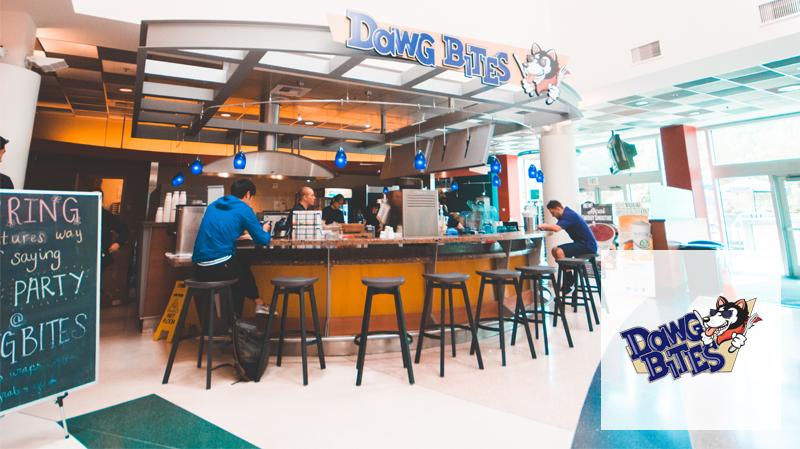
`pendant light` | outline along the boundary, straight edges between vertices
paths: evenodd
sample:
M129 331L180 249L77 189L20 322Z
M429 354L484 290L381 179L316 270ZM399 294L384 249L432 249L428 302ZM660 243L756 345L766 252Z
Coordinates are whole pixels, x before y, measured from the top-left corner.
M451 186L450 185L452 191L457 191L459 187L455 179L453 179Z
M499 161L496 157L492 157L491 161L490 162L490 169L491 173L496 174L497 174L501 173L502 169L501 165Z
M181 185L184 181L184 177L182 172L178 172L174 177L172 180L172 184L173 186L177 186Z
M492 185L496 187L500 186L501 185L501 181L498 175L496 174L494 174L492 178Z
M532 164L529 166L528 173L529 178L534 179L537 177L538 171L535 165Z
M542 171L540 169L537 174L536 179L538 182L543 183L544 179L544 176Z
M383 189L383 193L386 194L390 191L389 190L388 187L384 187Z
M420 149L418 152L415 158L414 163L414 167L419 170L424 170L427 166L427 162L425 156Z
M336 167L338 168L342 168L346 167L347 163L347 159L346 154L343 148L344 147L340 147L335 156L334 162Z
M245 168L246 164L246 158L240 147L240 150L235 157L233 161L233 165L235 169L239 169L240 170Z
M197 157L190 167L191 171L192 174L197 175L201 174L203 170L203 167L202 162L199 157Z

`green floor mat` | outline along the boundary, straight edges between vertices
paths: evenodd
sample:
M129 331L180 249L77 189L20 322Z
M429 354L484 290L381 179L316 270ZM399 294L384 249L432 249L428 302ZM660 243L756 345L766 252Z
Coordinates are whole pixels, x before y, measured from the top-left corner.
M179 407L154 394L67 420L69 433L88 448L161 448L165 447L178 448L255 448L255 446Z

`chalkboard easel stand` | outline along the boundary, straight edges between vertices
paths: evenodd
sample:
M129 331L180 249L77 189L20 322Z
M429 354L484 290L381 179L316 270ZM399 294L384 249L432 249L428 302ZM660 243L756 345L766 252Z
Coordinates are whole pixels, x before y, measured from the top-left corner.
M65 432L65 439L69 439L69 432L68 434L67 424L63 407L63 403L64 399L68 396L68 392L66 392L61 396L56 397L56 402L59 406L62 418L63 427Z

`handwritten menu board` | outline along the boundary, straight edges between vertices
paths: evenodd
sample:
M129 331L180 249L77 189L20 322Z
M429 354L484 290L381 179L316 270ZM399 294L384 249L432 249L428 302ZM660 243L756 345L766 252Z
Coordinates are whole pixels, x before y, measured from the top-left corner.
M50 399L63 392L97 382L98 374L100 236L100 198L98 193L76 192L0 190L0 416L12 410Z

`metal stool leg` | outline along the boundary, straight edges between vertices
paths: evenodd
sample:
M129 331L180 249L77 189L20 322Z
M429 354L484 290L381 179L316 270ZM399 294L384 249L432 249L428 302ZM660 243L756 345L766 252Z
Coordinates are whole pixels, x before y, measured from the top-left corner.
M367 295L364 312L362 320L362 327L359 344L359 351L357 361L357 380L356 385L360 387L362 378L367 341L367 335L371 311L373 292L372 287L367 287Z
M432 294L433 288L432 281L428 280L426 282L426 290L422 314L421 322L419 330L417 346L414 363L419 363L422 349L425 330L427 327L428 315L432 306Z
M536 288L536 303L534 307L536 319L536 323L537 339L538 337L538 332L539 324L541 321L545 350L545 354L549 356L549 348L547 332L546 319L545 307L543 295L543 279L540 275L535 282L535 287L532 283L532 288ZM539 317L541 312L541 318Z
M284 287L280 287L283 294L283 307L281 319L281 325L279 339L279 345L276 366L280 367L282 359L282 351L284 342L286 326L286 321L288 313L288 302L289 290Z
M211 289L209 296L208 323L208 337L207 370L207 376L206 389L210 389L212 372L212 355L213 349L214 327L214 319L215 303L214 299L217 289ZM202 335L201 340L202 342Z
M270 336L272 328L274 313L276 309L279 295L279 287L274 287L273 296L271 302L270 313L268 318L268 322L264 337L262 344L262 350L259 362L259 368L255 382L259 382L268 364L269 360L271 347L270 346Z
M163 379L162 384L168 383L178 346L181 339L181 334L184 326L185 318L189 309L192 296L194 292L193 288L188 288L184 301L173 335L172 347Z
M320 363L320 368L325 369L326 367L324 357L324 353L322 340L321 333L321 328L319 323L318 314L315 297L314 288L312 284L309 288L310 300L310 304L312 308L312 313L314 322L315 330L315 334L318 351L318 355Z
M445 304L445 289L442 285L438 285L440 292L440 360L440 377L444 377L444 365L445 343L445 327L446 329L445 313L446 309Z
M565 306L562 294L556 294L555 299L555 306L554 321L559 315L562 319L563 324L570 348L574 347L569 329L567 320L565 314ZM551 279L555 282L554 277L550 275Z
M496 295L496 299L498 303L498 310L499 332L502 362L502 366L506 366L505 343L504 321L503 312L504 304L503 304L505 284L500 279L499 281L494 282Z
M513 282L516 292L516 304L514 318L516 327L516 322L521 315L532 357L535 359L536 357L534 346L528 320L526 318L524 306L521 295L521 280L515 279Z
M482 277L479 292L479 296L477 305L475 319L476 331L477 333L477 327L480 322L480 318L483 298L485 283L485 278ZM475 339L471 345L470 351L470 355L473 355L475 353L475 349L477 345L477 339Z
M449 295L450 314L451 334L450 332L452 352L453 357L456 357L455 321L454 316L453 294L452 289L452 284L447 284L447 288Z
M197 362L197 368L202 368L202 359L205 341L204 335L208 332L208 317L209 313L206 307L202 307L206 305L202 300L198 302L198 299L195 299L195 303L196 307L200 312L198 315L200 322L200 327L201 327L199 343ZM209 292L202 292L203 297Z
M405 323L401 297L399 287L395 287L396 292L395 295L396 313L400 335L401 350L403 354L404 363L407 369L409 381L410 384L414 384L413 369L408 345L407 334Z
M477 336L477 331L476 322L473 318L471 308L468 297L468 294L466 289L465 282L460 283L460 287L462 291L467 312L469 324L471 330L472 336L472 345L476 350L479 369L484 369Z
M304 386L308 384L307 352L306 337L305 307L305 296L304 287L300 286L299 289L300 323L301 328L300 332L301 342L301 348Z

